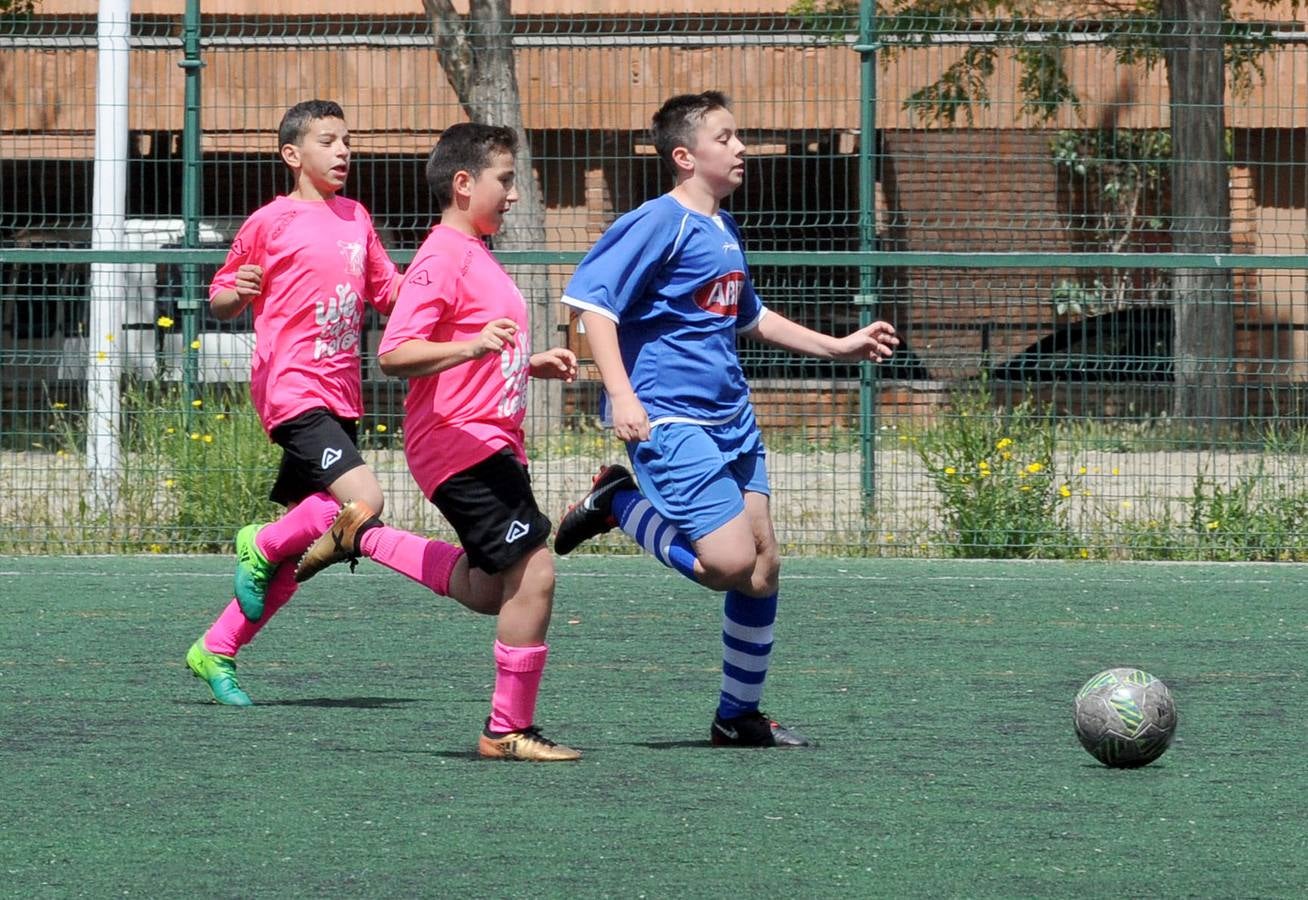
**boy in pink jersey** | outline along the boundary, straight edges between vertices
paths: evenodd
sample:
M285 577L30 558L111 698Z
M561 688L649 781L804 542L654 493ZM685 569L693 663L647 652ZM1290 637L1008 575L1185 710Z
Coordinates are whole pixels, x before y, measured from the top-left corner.
M547 654L546 636L552 609L556 570L547 543L552 523L538 508L528 477L523 428L529 376L573 380L577 370L575 354L563 347L530 353L527 304L511 278L490 253L483 239L498 232L507 212L518 197L514 182L515 133L508 128L460 123L446 130L429 157L426 176L443 213L408 268L378 352L385 373L411 379L406 399L405 450L409 468L423 492L453 525L465 550L445 576L444 590L423 574L433 559L448 559L448 546L384 527L364 502L346 503L330 529L302 557L295 575L301 582L334 562L365 556L451 596L474 611L498 616L494 654L496 677L490 715L477 742L480 755L490 758L547 761L576 760L580 752L545 738L535 723L535 706Z
M386 314L393 308L400 276L379 241L367 210L355 201L337 196L349 173L349 137L341 107L332 101L310 100L288 109L279 127L280 154L294 177L294 188L254 212L241 227L209 292L215 317L230 320L252 305L256 343L251 366L251 393L254 406L272 440L283 447L283 458L270 497L289 509L276 523L242 527L236 538L235 598L185 656L189 669L208 684L217 703L247 707L252 703L235 678L235 656L296 590L292 567L278 565L299 556L335 518L342 502L357 497L380 511L383 499L380 485L356 449L357 421L362 414L359 342L366 302Z

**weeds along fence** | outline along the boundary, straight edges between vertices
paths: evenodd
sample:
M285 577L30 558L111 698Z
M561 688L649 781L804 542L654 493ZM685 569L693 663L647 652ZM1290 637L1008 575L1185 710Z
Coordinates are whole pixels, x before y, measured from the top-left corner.
M288 187L274 137L283 110L309 96L336 98L346 110L354 153L347 193L367 204L392 255L404 265L436 217L422 167L441 128L474 116L519 126L530 152L523 197L495 248L533 304L534 344L567 343L584 361L576 384L535 386L528 419L533 478L544 510L557 515L584 490L597 467L625 452L594 419L600 386L584 340L558 302L573 265L615 216L670 186L645 132L651 112L670 94L716 88L728 93L748 147L746 183L727 203L745 233L753 279L769 307L820 330L842 333L879 316L895 323L903 340L896 360L877 367L797 358L743 339L742 357L766 434L777 531L788 553L1298 560L1308 555L1305 404L1308 358L1308 40L1300 3L1232 3L1229 20L1166 22L1150 11L1067 6L1064 16L945 20L856 4L741 1L689 16L654 3L521 3L503 20L456 16L445 23L364 0L345 17L327 0L296 4L297 13L251 16L237 0L173 7L138 1L132 18L109 22L108 5L52 0L0 14L0 495L5 518L0 553L225 551L240 524L276 513L265 497L278 461L248 403L249 319L220 324L206 313L207 282L243 216ZM366 457L387 488L388 518L400 527L449 534L409 479L402 456L404 383L384 378L372 355L384 323L369 319L361 346L368 412L360 426ZM624 552L619 536L595 546ZM458 66L477 59L478 79Z

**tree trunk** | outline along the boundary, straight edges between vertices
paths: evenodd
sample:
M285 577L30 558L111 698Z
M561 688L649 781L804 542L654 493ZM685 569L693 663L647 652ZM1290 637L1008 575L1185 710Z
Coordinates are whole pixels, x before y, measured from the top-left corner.
M518 136L519 148L516 158L516 183L520 197L493 243L500 250L543 249L545 240L545 207L541 188L533 166L531 149L524 126L516 77L511 28L511 0L470 0L468 16L457 14L450 0L424 0L439 60L467 115L474 122L510 127ZM546 266L514 266L509 269L530 307L531 348L536 352L559 343L555 303ZM529 435L542 434L562 421L562 383L556 380L531 379L526 426Z
M1225 71L1220 30L1223 22L1222 0L1161 0L1159 14L1165 29L1176 29L1164 37L1164 58L1169 82L1172 146L1172 238L1174 252L1216 254L1231 252L1229 179L1224 140ZM1228 424L1233 413L1234 326L1230 270L1182 269L1175 272L1173 289L1175 392L1172 409L1175 418L1213 432Z

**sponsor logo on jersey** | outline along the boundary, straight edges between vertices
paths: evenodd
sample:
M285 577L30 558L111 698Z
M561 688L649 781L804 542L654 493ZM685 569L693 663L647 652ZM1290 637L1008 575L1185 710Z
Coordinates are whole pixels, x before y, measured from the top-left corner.
M430 277L427 270L424 268L409 278L410 283L415 285L422 286L431 285Z
M280 236L295 218L297 214L296 210L292 209L285 212L275 221L269 235L269 240L274 240L280 237Z
M347 271L350 275L358 277L363 275L364 267L365 249L363 245L357 242L337 241L337 245L345 261Z
M739 297L744 283L744 273L740 271L733 271L719 277L697 289L692 297L696 305L708 312L720 315L733 317L737 315Z
M347 281L336 286L334 295L315 302L315 318L320 330L314 345L314 360L330 357L343 352L358 355L357 347L362 326L363 304L353 286Z

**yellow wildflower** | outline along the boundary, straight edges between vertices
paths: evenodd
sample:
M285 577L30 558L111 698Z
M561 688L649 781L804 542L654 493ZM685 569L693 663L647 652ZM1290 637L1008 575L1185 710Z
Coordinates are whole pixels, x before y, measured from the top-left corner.
M161 328L165 329L170 328L174 325L174 320L167 316L160 316L157 320L156 324Z

